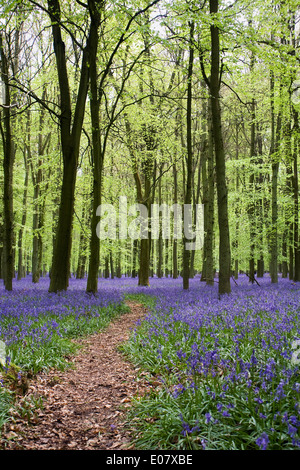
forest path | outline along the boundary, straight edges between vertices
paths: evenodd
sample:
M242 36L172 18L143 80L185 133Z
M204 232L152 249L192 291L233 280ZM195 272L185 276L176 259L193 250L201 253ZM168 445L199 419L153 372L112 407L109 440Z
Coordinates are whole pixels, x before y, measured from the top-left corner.
M144 379L139 380L138 369L131 364L118 349L121 344L128 340L131 332L138 320L143 318L147 312L144 306L135 302L127 301L131 310L115 320L105 329L79 341L83 347L72 361L75 368L63 372L55 371L39 374L37 378L31 382L28 393L45 397L44 406L33 423L27 424L20 420L8 426L4 435L5 449L38 450L113 450L131 448L129 432L125 427L123 421L126 408L130 406L131 398L137 394L143 394L151 385Z

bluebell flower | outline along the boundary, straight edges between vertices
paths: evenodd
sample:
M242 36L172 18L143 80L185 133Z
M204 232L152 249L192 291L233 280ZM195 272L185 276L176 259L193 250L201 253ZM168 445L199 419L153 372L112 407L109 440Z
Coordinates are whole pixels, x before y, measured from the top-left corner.
M294 426L290 424L288 424L288 434L292 437L294 437L297 432L297 428Z
M268 446L269 441L269 437L268 436L264 431L261 436L256 440L256 443L261 450L266 450Z

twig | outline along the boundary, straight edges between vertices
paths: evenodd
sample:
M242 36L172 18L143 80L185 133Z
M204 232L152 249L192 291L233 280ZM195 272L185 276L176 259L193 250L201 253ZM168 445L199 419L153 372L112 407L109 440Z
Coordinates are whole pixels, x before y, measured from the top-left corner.
M256 277L253 277L253 282L254 280L259 287L260 285L256 279L254 278ZM248 278L250 279L250 276L246 273L245 273Z

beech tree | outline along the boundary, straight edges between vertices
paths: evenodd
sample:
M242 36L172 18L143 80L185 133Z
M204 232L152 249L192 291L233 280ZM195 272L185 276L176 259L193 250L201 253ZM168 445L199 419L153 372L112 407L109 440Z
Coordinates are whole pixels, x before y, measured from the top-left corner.
M7 291L12 290L12 282L14 275L14 226L13 203L13 171L16 149L16 144L14 136L13 115L13 110L16 105L16 97L13 93L10 84L11 79L15 77L18 73L20 48L21 24L16 20L15 29L8 25L6 30L0 32L1 79L4 86L4 97L1 112L0 121L0 125L3 147L3 164L4 182L3 186L4 226L3 234L4 256L3 260L4 274L4 284Z

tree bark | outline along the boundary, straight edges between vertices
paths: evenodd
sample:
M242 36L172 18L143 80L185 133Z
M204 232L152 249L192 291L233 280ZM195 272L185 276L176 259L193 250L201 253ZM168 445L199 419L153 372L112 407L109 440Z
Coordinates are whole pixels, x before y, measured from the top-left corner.
M252 168L250 177L249 182L249 191L251 199L248 208L248 213L250 228L250 246L249 269L249 281L253 284L255 280L255 252L254 254L255 247L256 225L256 214L255 191L256 193L255 183L254 168ZM255 107L256 107L254 98L252 98L251 105L251 126L250 149L250 164L255 165L256 163L256 130L255 117L256 119ZM254 62L254 58L252 56L251 61L251 73L252 71Z
M157 263L157 276L158 278L162 278L163 274L163 250L162 229L162 225L161 218L159 218L159 237L157 241L158 252ZM163 164L161 164L159 170L158 192L158 201L159 207L161 206L162 202L162 172Z
M29 165L28 161L29 155L26 155L29 153L26 144L23 149L24 154L25 180L24 178L23 203L23 210L22 215L21 226L19 230L18 241L18 261L17 276L17 280L21 280L21 279L25 274L25 267L23 253L23 238L24 230L26 222L27 214L27 195L28 191L29 173ZM28 127L30 114L28 111L27 118L28 118L27 125Z
M275 123L274 100L274 75L271 71L270 80L271 106L271 145L270 152L272 160L272 175L271 198L271 225L270 244L271 252L270 269L271 283L278 283L278 230L277 226L278 220L278 200L277 200L279 164L279 155L278 155L281 131L281 102L280 104L280 108L278 112L277 119L276 136L275 133Z
M3 200L4 204L4 235L3 240L4 248L4 285L6 290L11 291L12 289L12 282L14 275L14 258L13 254L14 234L13 198L13 170L15 155L15 146L12 135L11 110L11 98L9 82L9 70L8 61L4 47L2 35L0 32L0 46L1 68L1 78L4 85L5 99L5 105L3 109L3 129L1 125L1 131L3 143L3 149L4 155L3 160L4 182Z
M93 207L91 223L90 257L86 292L96 293L98 289L98 274L100 258L100 241L97 235L96 229L98 221L96 213L98 207L101 203L102 173L104 156L102 150L100 132L100 106L103 89L98 92L97 54L98 44L99 40L98 31L101 19L100 12L94 3L92 12L90 56L91 57L90 64L90 106L92 127L93 161Z
M206 235L205 257L206 269L206 285L214 285L214 258L213 254L214 234L214 194L215 190L214 185L215 176L214 163L214 151L212 137L212 124L211 107L209 102L208 105L208 138L207 161L207 212Z
M191 206L192 200L192 183L193 161L192 136L192 82L194 58L194 22L189 22L189 57L188 74L187 78L188 82L187 87L187 114L186 118L187 130L187 147L186 170L186 180L185 191L184 204ZM183 259L183 289L189 289L190 263L191 255L190 250L186 249L186 244L190 242L185 233L184 236Z
M298 164L297 160L298 148L298 139L297 132L299 132L298 113L295 109L294 112L294 130L293 157L293 186L294 208L294 278L293 278L295 282L300 281L300 252L299 229L299 194L298 171Z
M60 202L56 236L53 256L49 292L55 292L67 290L69 283L70 263L72 240L72 230L75 194L74 196L77 171L77 165L79 153L79 148L89 81L89 54L91 46L91 30L90 32L83 53L80 76L80 80L74 114L73 116L70 95L70 90L64 42L62 38L60 23L61 18L60 11L60 4L59 0L48 0L48 8L52 26L52 33L57 69L60 94L60 133L63 161L63 172Z
M178 277L178 270L177 249L177 240L174 236L173 240L173 244L172 263L172 275L173 279L177 279ZM177 177L177 170L176 163L174 163L173 166L173 174L174 188L173 203L176 204L178 203L178 198Z
M215 150L218 209L219 239L219 294L231 293L230 277L231 279L231 261L230 240L228 216L228 198L225 171L225 154L222 133L222 127L220 103L219 97L220 83L220 47L219 28L213 21L210 28L211 36L211 65L210 88L214 145ZM219 0L210 0L210 14L213 15L218 12Z

